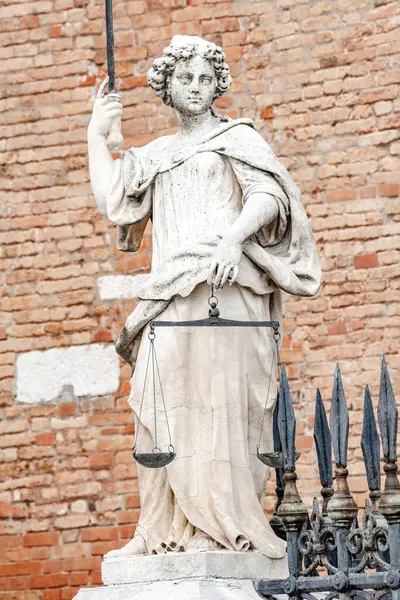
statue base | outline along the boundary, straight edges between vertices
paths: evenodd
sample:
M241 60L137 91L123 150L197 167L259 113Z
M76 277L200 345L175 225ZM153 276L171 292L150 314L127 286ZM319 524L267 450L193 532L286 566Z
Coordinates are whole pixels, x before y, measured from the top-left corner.
M167 598L171 600L259 600L259 596L253 587L253 581L261 579L278 579L287 577L288 573L286 558L278 560L268 558L255 552L206 551L159 555L126 557L104 560L102 564L102 576L104 587L81 589L73 600L163 600Z

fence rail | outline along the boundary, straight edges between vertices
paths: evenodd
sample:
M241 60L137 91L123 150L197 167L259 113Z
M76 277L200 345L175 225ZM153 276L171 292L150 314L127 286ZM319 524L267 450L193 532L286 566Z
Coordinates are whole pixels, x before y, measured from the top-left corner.
M277 505L271 524L276 534L287 539L289 577L281 580L262 580L255 582L255 588L261 597L268 598L284 593L297 600L315 600L314 592L326 592L326 598L378 600L389 598L400 600L400 487L397 475L397 441L398 413L386 363L383 357L382 362L378 410L379 436L368 385L365 390L363 423L361 443L369 490L369 496L361 524L357 522L358 508L349 490L347 461L349 429L349 415L339 365L335 371L329 425L320 393L316 394L314 436L321 487L322 507L316 498L310 515L297 490L295 434L296 423L285 366L281 366L279 395L274 415L274 451L282 456L284 467L276 469L276 483ZM385 488L381 492L380 457L380 446L383 454L385 479ZM335 467L332 471L332 448Z

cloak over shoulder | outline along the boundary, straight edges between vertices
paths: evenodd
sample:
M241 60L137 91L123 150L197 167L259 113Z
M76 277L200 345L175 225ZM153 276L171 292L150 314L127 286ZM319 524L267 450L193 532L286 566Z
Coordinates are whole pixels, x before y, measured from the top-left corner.
M157 175L175 168L196 154L203 152L215 152L230 159L239 161L273 177L288 200L288 223L284 234L277 243L269 243L268 227L263 228L243 245L243 254L263 272L268 291L275 297L280 289L294 295L311 296L316 294L320 285L321 274L315 242L301 199L301 194L285 167L280 163L265 140L257 133L250 119L230 120L206 135L195 145L176 150L172 146L174 136L163 137L141 148L128 150L122 160L115 161L113 175L107 197L107 214L109 219L117 225L118 234L117 247L124 251L137 251L152 210L152 185ZM117 343L117 351L129 362L134 361L134 346L144 326L162 312L175 295L188 296L197 284L206 281L212 255L218 240L210 242L204 239L204 243L194 246L189 257L183 254L171 257L165 267L150 275L137 294L143 300L128 319ZM251 186L243 202L252 194ZM255 184L254 192L260 191Z

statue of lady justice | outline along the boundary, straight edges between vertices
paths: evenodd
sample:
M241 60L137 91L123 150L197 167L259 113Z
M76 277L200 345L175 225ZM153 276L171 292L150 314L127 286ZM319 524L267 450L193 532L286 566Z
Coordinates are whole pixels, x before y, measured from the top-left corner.
M217 290L222 317L241 320L281 320L280 290L303 297L317 294L321 278L315 243L296 184L248 119L221 117L212 108L213 101L226 93L232 80L221 48L198 37L175 36L161 58L156 59L148 74L149 84L165 104L175 109L180 131L124 153L123 159L112 160L105 138L113 119L121 117L122 105L103 95L107 80L100 86L88 131L90 174L93 191L99 211L117 225L119 250L137 252L148 220L152 222L153 250L151 275L145 276L138 290L139 303L127 320L117 342L117 352L128 362L135 365L129 401L138 427L139 411L149 348L149 322L155 318L176 321L206 318L211 285ZM285 543L275 535L262 511L268 468L257 459L256 452L266 400L273 345L270 329L198 328L157 328L157 355L176 458L166 467L151 470L138 465L141 506L141 516L133 539L124 548L108 553L107 558L139 554L205 550L256 551L274 559L285 555ZM140 415L141 452L151 452L154 446L153 406L149 396ZM272 449L272 415L277 389L273 380L267 401L266 426L260 442L264 452Z

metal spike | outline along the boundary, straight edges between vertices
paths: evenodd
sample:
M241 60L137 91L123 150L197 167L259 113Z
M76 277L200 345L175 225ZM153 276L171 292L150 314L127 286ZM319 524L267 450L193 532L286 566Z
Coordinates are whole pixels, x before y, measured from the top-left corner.
M369 387L366 385L364 399L364 413L361 446L367 475L369 490L372 491L380 490L380 442L377 430Z
M348 437L349 433L349 417L344 392L342 380L338 363L335 369L331 411L330 416L330 425L336 466L339 468L346 468L347 464Z
M332 462L332 447L331 436L326 414L321 395L320 390L317 389L316 399L314 431L313 433L317 452L318 465L321 485L324 487L329 487L333 485Z
M285 365L283 363L281 367L280 382L279 404L278 415L278 426L282 449L285 461L285 471L295 471L295 440L296 422L291 397Z
M278 422L279 400L279 390L277 393L277 398L273 415L273 434L274 452L282 453L282 447L279 432ZM276 478L276 485L277 503L276 507L275 512L282 502L284 490L283 472L283 468L275 468Z
M385 462L396 462L397 458L397 439L398 417L398 413L389 374L384 355L382 359L379 400L378 409L378 418L381 437L383 454Z
M284 486L283 474L283 470L282 468L279 468L275 469L276 476L276 480L277 496L278 496L277 501L277 508L281 503L283 498Z
M273 417L273 436L274 452L278 453L282 453L282 447L279 432L278 422L279 402L279 390L277 393L277 398L274 410ZM281 504L283 497L284 489L283 472L283 468L275 468L276 480L276 486L277 502L274 515Z
M278 422L279 402L280 404L279 395L279 390L277 393L277 398L274 410L273 417L273 438L274 452L282 452L282 447L279 432Z

